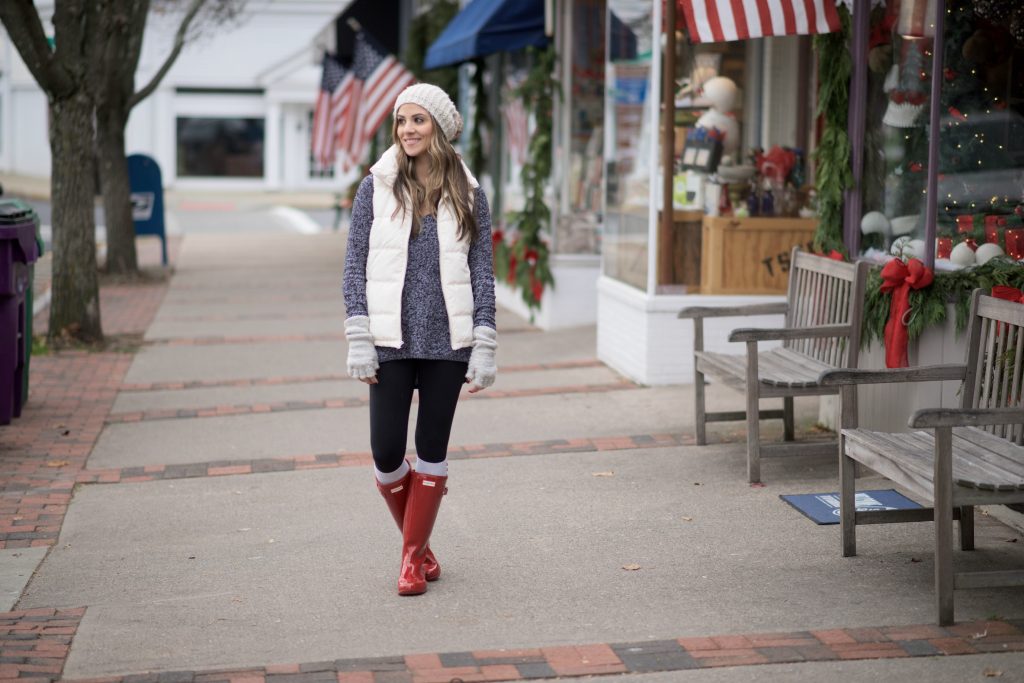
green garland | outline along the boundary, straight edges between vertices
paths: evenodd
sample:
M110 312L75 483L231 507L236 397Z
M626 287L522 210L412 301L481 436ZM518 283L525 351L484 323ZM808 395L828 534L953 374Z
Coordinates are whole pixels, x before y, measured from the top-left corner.
M997 257L982 265L951 272L935 273L932 285L920 290L911 290L909 299L911 314L908 321L908 336L911 340L919 338L926 328L944 323L947 316L947 304L954 303L956 312L955 329L958 334L964 330L968 321L971 293L976 288L989 289L995 285L1004 285L1024 289L1024 269L1016 262L1006 257ZM869 273L865 303L862 346L868 346L873 340L884 344L884 329L889 317L891 294L879 291L882 283L881 268L875 268Z
M846 255L846 248L843 242L843 193L853 183L850 165L851 147L847 132L847 121L850 79L852 64L848 46L850 31L850 15L842 5L839 9L842 27L841 31L814 36L814 46L818 55L819 88L818 95L818 113L824 118L824 127L821 140L815 152L816 166L816 183L819 223L813 240L816 251L828 253L835 249Z
M541 233L550 225L551 214L544 197L545 189L551 174L552 149L553 101L558 84L554 78L555 54L553 44L543 49L527 48L533 66L515 94L522 98L527 110L533 114L536 126L529 142L527 159L522 168L520 176L525 199L522 210L510 214L510 228L516 235L509 245L499 230L495 232L494 252L496 278L517 288L531 313L539 308L545 287L555 287L549 263L549 248Z

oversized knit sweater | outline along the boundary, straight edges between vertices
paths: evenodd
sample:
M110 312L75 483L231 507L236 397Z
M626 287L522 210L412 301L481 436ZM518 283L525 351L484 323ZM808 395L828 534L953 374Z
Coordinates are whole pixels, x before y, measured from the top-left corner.
M443 296L439 265L440 251L434 215L421 218L419 234L409 241L408 260L402 295L402 348L376 347L380 362L407 358L468 361L472 348L452 349L446 308ZM368 176L361 183L353 204L348 240L343 287L347 316L368 315L366 292L366 263L369 250L369 237L373 219L373 176ZM478 240L469 248L468 259L474 303L474 325L495 328L495 305L490 212L485 194L478 187L475 200L478 226Z

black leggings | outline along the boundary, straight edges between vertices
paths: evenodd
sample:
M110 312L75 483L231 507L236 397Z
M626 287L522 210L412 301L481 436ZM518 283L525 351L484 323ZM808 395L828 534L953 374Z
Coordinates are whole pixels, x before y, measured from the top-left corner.
M378 383L370 385L370 401L371 449L375 465L381 472L389 473L399 469L405 456L409 418L413 390L418 388L419 400L415 437L417 457L432 463L440 463L446 459L448 442L457 402L466 377L467 363L456 361L415 359L402 359L381 363L377 373Z

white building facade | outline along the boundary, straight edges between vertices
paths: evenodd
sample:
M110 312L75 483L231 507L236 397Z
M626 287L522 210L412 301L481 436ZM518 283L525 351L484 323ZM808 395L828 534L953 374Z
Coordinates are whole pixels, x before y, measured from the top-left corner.
M205 28L197 38L188 43L155 92L133 109L126 132L127 153L146 153L159 161L166 187L209 190L335 190L345 186L332 169L317 169L309 152L312 114L321 75L319 56L333 41L333 21L350 3L346 0L255 0L247 4L242 15L230 24ZM0 27L0 172L45 179L50 173L47 101L6 33ZM136 77L136 88L146 84L169 53L180 15L150 13ZM46 30L52 38L52 3L37 3Z

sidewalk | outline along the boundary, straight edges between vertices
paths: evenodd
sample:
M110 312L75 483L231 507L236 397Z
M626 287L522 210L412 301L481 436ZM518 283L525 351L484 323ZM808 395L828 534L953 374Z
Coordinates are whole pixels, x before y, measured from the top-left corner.
M366 386L347 378L340 292L343 236L257 233L184 236L171 282L134 292L103 291L103 319L142 339L135 352L65 353L33 358L32 396L24 415L3 431L0 574L24 579L4 588L12 611L0 615L0 677L169 683L173 681L357 682L544 679L620 674L627 682L767 680L974 680L999 671L998 681L1024 679L1024 596L1018 588L958 593L956 627L933 628L931 524L862 529L857 558L840 558L837 526L816 526L777 498L781 494L835 491L835 463L801 457L764 463L765 487L745 484L742 425L715 425L712 446L693 447L691 389L633 386L596 361L593 328L543 333L501 311L498 384L461 403L452 436L451 480L432 543L444 572L424 597L400 598L394 592L400 541L369 473ZM960 565L1024 566L1024 543L1017 532L981 515L976 552L956 555ZM718 409L742 408L740 397L712 390L709 401ZM796 404L804 429L817 415L813 401ZM883 479L865 479L861 488L891 488Z

